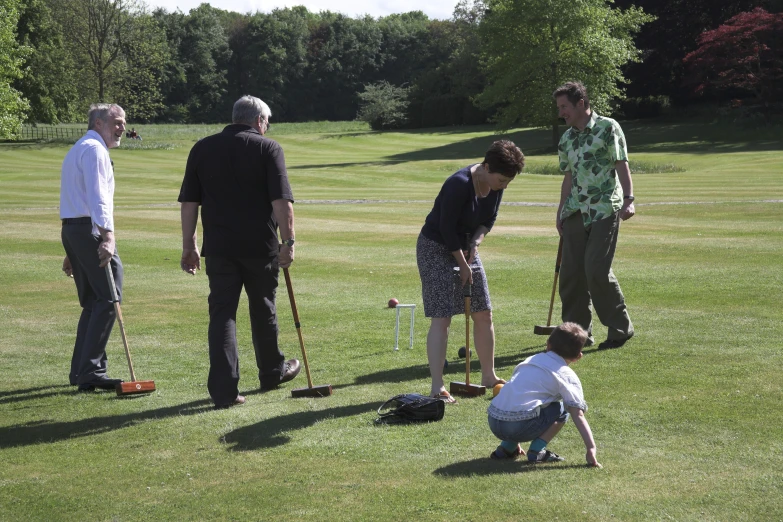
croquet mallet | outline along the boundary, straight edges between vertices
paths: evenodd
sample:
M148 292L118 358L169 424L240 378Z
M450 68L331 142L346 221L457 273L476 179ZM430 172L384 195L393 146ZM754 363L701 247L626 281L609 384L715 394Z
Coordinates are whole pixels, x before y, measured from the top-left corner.
M122 339L127 359L131 380L130 382L123 382L116 385L115 389L118 396L122 396L135 394L148 393L155 391L156 387L154 381L150 380L144 381L137 381L134 370L128 344L118 295L111 268L111 262L105 268L108 281L114 306L121 332Z
M542 326L538 325L534 326L534 334L539 335L549 335L554 331L555 327L551 326L551 322L556 291L561 263L562 258L563 240L561 235L559 243L556 260L554 279L551 295L550 307L546 326Z
M466 325L465 355L466 363L466 378L465 382L450 382L450 394L454 395L469 396L477 396L486 394L486 387L472 384L470 382L470 314L472 286L469 281L463 288L464 305Z
M308 388L293 389L291 393L292 397L296 398L301 397L324 397L332 395L332 387L328 383L327 385L313 386L306 352L301 331L301 326L289 273L288 268L283 268L284 275L293 315L300 345L308 383Z

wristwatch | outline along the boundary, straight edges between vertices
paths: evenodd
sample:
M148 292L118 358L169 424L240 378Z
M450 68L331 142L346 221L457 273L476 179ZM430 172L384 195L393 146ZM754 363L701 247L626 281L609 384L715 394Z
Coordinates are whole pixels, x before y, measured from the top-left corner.
M289 247L289 248L294 246L295 242L295 238L291 237L293 238L291 238L287 240L282 240L281 243Z
M633 195L624 195L624 199L628 200L632 202L636 199L635 198Z

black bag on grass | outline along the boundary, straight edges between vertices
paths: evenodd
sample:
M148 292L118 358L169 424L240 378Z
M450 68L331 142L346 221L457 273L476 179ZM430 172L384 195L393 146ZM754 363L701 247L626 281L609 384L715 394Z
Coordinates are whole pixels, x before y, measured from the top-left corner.
M431 421L437 421L443 419L445 408L445 404L443 400L418 394L410 393L412 394L401 394L393 397L381 405L378 409L378 418L375 422L381 424L386 424L408 422Z

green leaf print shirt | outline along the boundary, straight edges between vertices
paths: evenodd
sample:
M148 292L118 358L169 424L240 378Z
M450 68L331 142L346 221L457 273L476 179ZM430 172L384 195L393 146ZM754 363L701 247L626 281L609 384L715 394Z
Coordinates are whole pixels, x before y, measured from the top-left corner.
M572 176L572 185L571 192L564 204L561 214L562 220L578 211L582 213L583 223L585 228L595 221L607 218L622 208L623 200L623 193L615 167L616 162L628 159L625 139L621 127L615 120L600 116L593 112L584 130L580 132L577 128L572 127L564 133L559 143L558 149L560 170L564 172L570 171Z

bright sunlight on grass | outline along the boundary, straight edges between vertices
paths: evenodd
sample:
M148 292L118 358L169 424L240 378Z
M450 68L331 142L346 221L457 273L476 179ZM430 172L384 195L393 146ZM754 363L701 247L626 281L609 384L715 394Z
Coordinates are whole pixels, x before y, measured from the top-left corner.
M423 316L414 241L444 178L460 167L479 160L496 134L488 126L380 133L358 123L279 125L272 121L272 137L283 145L296 202L297 253L291 274L314 384L332 384L335 395L321 399L291 399L290 389L307 385L304 376L275 391L259 394L245 300L237 319L245 406L215 412L207 395L207 278L203 272L191 277L178 270L181 241L177 197L190 145L223 126L135 126L145 140L111 151L115 165L117 242L125 267L124 316L137 377L157 382L153 395L120 400L113 393L77 394L66 379L79 311L73 284L60 271L59 170L68 145L0 146L0 520L485 520L780 520L783 516L783 427L777 415L783 408L780 362L783 308L778 295L783 287L783 156L780 136L727 136L726 129L703 124L630 124L626 127L638 215L623 224L614 269L625 293L637 336L620 350L588 350L574 368L582 380L603 470L585 469L583 442L570 423L550 445L566 462L535 467L487 458L498 443L487 427L488 398L462 399L438 423L403 426L375 426L376 408L393 395L430 389L424 344L429 321ZM558 240L554 224L560 184L554 154L529 154L526 170L508 188L496 226L481 247L494 305L497 374L507 378L518 361L545 348L533 327L546 321ZM393 297L416 307L414 348L394 351L394 312L385 305ZM284 284L278 291L281 346L288 357L302 357ZM447 381L464 379L464 361L456 356L465 333L457 319L450 335ZM549 130L516 129L504 135L527 151L547 148ZM129 379L118 328L108 347L110 375ZM607 331L596 324L597 340Z

